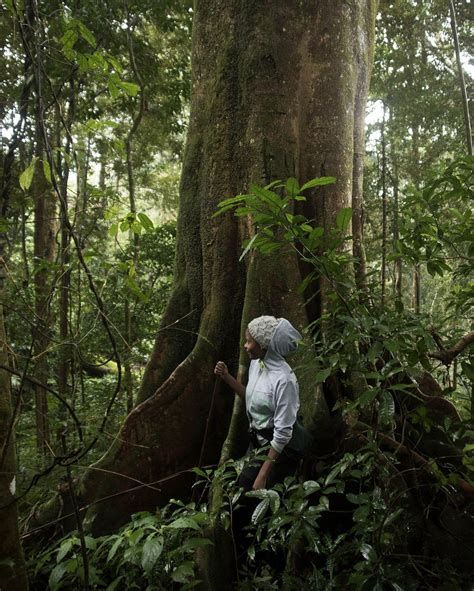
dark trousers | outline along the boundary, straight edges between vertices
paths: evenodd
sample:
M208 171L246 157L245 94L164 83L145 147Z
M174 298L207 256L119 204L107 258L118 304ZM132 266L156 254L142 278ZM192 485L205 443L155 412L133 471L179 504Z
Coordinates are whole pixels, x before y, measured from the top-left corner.
M267 489L272 488L275 484L283 482L286 477L295 475L299 464L300 458L299 454L289 449L284 449L283 451L275 461L268 477L266 487ZM257 447L251 442L247 451L248 460L241 473L238 480L238 485L246 491L252 490L253 485L262 465L264 460L258 460L252 457L255 449L262 449L261 455L265 455L265 451L262 446Z
M246 560L244 559L247 548L252 544L248 537L248 533L245 529L250 523L253 512L260 501L260 499L248 497L243 494L238 501L238 506L234 512L233 517L232 529L236 545L239 564ZM275 461L270 472L266 485L267 489L272 488L275 484L283 482L286 477L295 475L299 464L300 458L299 453L285 449ZM247 451L247 461L238 479L238 485L243 488L244 492L252 490L253 485L264 460L254 459L254 451L261 448L261 456L266 456L265 446L255 446L252 442Z

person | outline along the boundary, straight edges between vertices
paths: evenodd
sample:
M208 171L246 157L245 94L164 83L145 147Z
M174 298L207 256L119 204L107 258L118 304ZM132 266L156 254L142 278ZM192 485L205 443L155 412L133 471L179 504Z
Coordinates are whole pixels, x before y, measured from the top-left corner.
M270 488L275 484L296 473L305 442L305 429L296 421L299 408L299 389L296 377L285 358L296 349L302 337L287 319L270 316L260 316L249 323L245 333L246 340L244 346L250 360L248 383L246 387L233 377L229 372L226 364L220 360L215 367L215 374L231 387L245 402L249 423L250 443L248 454L253 450L269 445L266 460L258 462L252 461L246 464L240 475L238 483L244 490Z

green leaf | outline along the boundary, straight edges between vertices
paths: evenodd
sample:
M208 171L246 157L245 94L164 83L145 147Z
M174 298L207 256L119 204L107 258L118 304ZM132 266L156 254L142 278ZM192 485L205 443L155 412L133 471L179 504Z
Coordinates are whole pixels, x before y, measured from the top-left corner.
M119 537L114 543L110 549L107 558L107 562L111 562L114 557L123 540L123 538Z
M379 414L380 420L383 425L391 425L395 414L395 404L393 396L390 392L385 390L381 392L379 399Z
M303 483L303 489L306 497L307 496L311 494L312 494L317 491L320 490L321 487L319 483L313 480L308 480Z
M249 241L247 245L239 258L239 262L241 262L245 256L251 249L255 241L259 235L257 232Z
M73 545L73 540L69 538L62 543L60 547L56 558L56 563L60 563L68 553L72 547Z
M86 26L83 22L79 21L77 21L79 29L79 31L83 39L87 41L92 47L95 47L97 44L96 40L93 34Z
M343 231L347 229L350 223L352 216L352 210L351 206L346 208L342 208L338 213L336 217L336 225L339 230Z
M314 383L316 384L324 382L331 373L332 370L330 366L329 368L324 369L317 372L314 379Z
M146 232L153 230L154 226L153 222L152 221L146 214L142 213L138 213L137 216L145 231Z
M208 546L213 545L213 543L210 539L206 538L196 538L198 537L187 539L185 543L186 549L195 549L193 548Z
M113 582L109 584L105 591L115 591L117 588L119 584L125 577L125 575L120 575L120 576L116 578Z
M270 502L268 498L265 498L259 503L253 512L251 519L252 524L256 524L260 522L262 520L266 513L270 505Z
M50 574L49 579L49 585L53 590L57 586L67 571L65 563L58 563L53 569Z
M19 178L19 183L21 188L26 192L30 187L33 179L36 163L38 159L35 155L31 161L29 165L21 174Z
M466 361L461 361L461 365L463 372L469 380L474 381L474 365Z
M339 474L342 468L338 465L336 465L331 471L326 478L324 483L325 487L332 483L336 478Z
M108 231L108 235L111 237L115 238L118 235L119 227L118 223L113 223L110 227Z
M291 197L295 196L299 191L299 185L296 178L292 177L289 177L287 181L285 186L288 193Z
M399 344L396 340L388 339L384 341L384 345L389 352L393 353L397 353L399 350Z
M161 554L163 549L164 539L162 536L153 536L145 541L143 548L141 563L143 568L147 574L150 574L153 567Z
M188 561L181 564L173 571L172 576L173 581L179 583L187 583L191 577L194 577L194 566L192 562Z
M357 399L357 401L362 407L371 402L375 399L379 391L375 388L369 388L369 389L362 393Z
M87 548L91 550L95 550L97 546L97 542L94 537L89 536L85 536L84 539L85 544L86 548Z
M336 182L336 178L334 177L320 177L311 180L307 182L300 188L300 192L301 192L307 189L318 186L322 186L332 184Z
M136 96L140 90L140 86L134 83L133 83L121 81L117 85L122 89L123 89L128 96Z
M43 159L42 163L44 175L47 181L52 185L51 169L48 161Z
M113 100L114 100L118 97L119 93L119 89L115 81L114 81L112 77L110 77L107 84L110 95Z
M374 363L376 359L380 356L383 350L383 347L381 342L379 341L375 341L370 347L367 353L367 357L371 363Z
M200 530L199 526L192 518L188 517L181 517L176 520L168 525L166 526L173 529L189 529Z
M361 547L361 553L365 559L369 561L369 562L373 562L377 559L377 555L373 547L366 543L363 543Z

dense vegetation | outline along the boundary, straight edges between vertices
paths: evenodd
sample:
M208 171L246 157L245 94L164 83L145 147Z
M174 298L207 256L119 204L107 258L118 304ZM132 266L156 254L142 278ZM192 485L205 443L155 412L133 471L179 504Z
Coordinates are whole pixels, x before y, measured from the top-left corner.
M11 384L11 408L2 411L2 514L16 501L30 584L33 589L188 589L202 581L210 588L219 588L212 564L233 564L233 544L227 533L239 495L234 483L240 460L194 469L195 491L156 509L155 513L137 512L123 528L103 536L91 535L75 502L73 516L52 517L52 524L35 526L39 506L56 490L66 489L80 498L80 477L117 439L123 419L136 406L138 389L172 285L181 161L189 112L192 3L186 0L64 3L8 0L1 9L4 44L0 90L3 121L1 153L1 296L6 334L1 365L5 396ZM448 2L396 1L380 2L366 137L363 228L365 259L352 256L351 207L341 208L330 230L304 214L304 203L337 180L326 175L313 179L282 179L265 186L250 185L244 195L222 200L216 215L231 211L252 221L256 233L243 243L242 260L256 252L271 258L294 249L306 276L299 289L309 303L319 294L315 281L324 278L325 302L318 319L307 326L296 369L307 395L302 408L315 440L302 467L301 482L289 481L273 490L249 493L259 499L249 530L249 552L234 580L240 589L465 589L472 576L472 548L474 364L469 323L474 293L472 203L474 160L465 136L469 121L464 111ZM454 2L467 93L472 90L470 2ZM16 458L7 470L13 440ZM4 560L1 573L12 567Z

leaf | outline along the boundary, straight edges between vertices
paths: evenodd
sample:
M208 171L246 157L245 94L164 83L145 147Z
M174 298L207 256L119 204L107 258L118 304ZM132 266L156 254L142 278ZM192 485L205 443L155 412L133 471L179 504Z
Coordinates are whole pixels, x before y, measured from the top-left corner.
M42 163L44 175L47 181L52 185L51 169L48 161L43 159Z
M352 210L351 206L346 208L342 208L338 213L336 217L336 225L338 229L342 231L346 230L350 223L352 216Z
M469 380L474 381L474 366L466 361L461 361L461 365L463 372Z
M60 548L57 555L56 560L57 563L60 563L68 553L72 547L73 545L73 540L69 538L61 544Z
M58 563L53 569L50 574L49 579L49 586L54 589L59 583L67 571L65 563Z
M125 575L121 575L115 579L111 584L109 584L105 591L114 591L117 589L118 585L125 577Z
M188 538L190 539L186 540L185 545L186 549L195 549L193 548L208 546L213 545L213 543L210 539L206 538Z
M137 216L145 231L146 232L153 230L154 226L153 222L152 221L146 214L142 213L138 213Z
M164 539L162 536L153 536L145 541L143 548L141 563L143 568L147 574L151 574L150 573L153 567L161 554L163 549Z
M361 547L361 553L365 559L371 562L376 561L377 557L376 553L372 546L366 543L363 543Z
M370 347L367 353L367 357L371 363L374 363L376 359L380 356L383 350L383 347L381 342L379 341L375 341Z
M331 373L332 369L330 367L325 369L324 369L317 372L315 376L314 380L314 384L323 383Z
M289 177L287 181L285 186L288 193L292 198L295 195L299 192L299 185L296 178L292 177Z
M89 536L85 536L84 539L85 544L86 548L91 550L95 550L97 546L97 542L93 537Z
M108 235L111 237L115 238L118 235L119 227L118 223L113 223L110 227L108 231Z
M120 81L118 85L128 96L136 96L140 90L140 86L134 83Z
M328 497L323 495L323 496L320 497L319 501L319 505L323 507L327 510L329 510L330 505L329 503L329 499Z
M189 529L200 530L199 526L192 518L188 517L181 517L166 526L173 529Z
M193 563L188 561L183 563L176 568L171 575L173 580L178 583L187 583L189 579L194 576L194 567Z
M247 245L239 258L239 262L243 261L242 260L252 247L255 241L259 235L257 232L249 241Z
M322 186L332 184L336 182L336 178L334 177L320 177L311 180L307 182L300 188L300 192L301 192L307 189L318 186Z
M359 396L357 400L358 404L362 407L371 402L375 399L379 391L375 388L370 388L364 392Z
M77 21L80 33L83 39L89 43L94 48L97 44L96 40L93 34L86 26L83 22L79 21Z
M395 404L393 396L389 391L386 390L381 392L379 400L379 415L382 425L391 425L394 417L395 411Z
M308 480L303 483L303 489L305 493L305 496L312 494L317 491L320 490L321 487L319 483L313 480Z
M339 465L336 465L331 471L326 478L325 481L324 485L327 486L333 482L338 474L340 473L341 469Z
M26 191L30 188L33 178L37 159L36 155L31 161L29 165L21 174L19 178L19 183L21 188Z
M111 562L114 557L123 540L123 538L119 537L114 543L110 549L107 558L107 562Z
M114 100L118 97L119 93L119 89L117 85L114 80L110 77L107 84L108 88L110 94L112 99Z
M258 523L262 520L266 513L269 507L270 503L269 499L265 498L259 503L253 512L251 519L251 523L253 524L257 524Z

